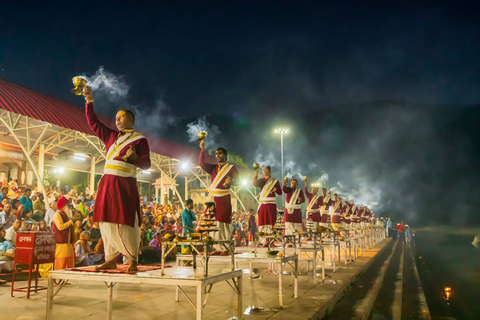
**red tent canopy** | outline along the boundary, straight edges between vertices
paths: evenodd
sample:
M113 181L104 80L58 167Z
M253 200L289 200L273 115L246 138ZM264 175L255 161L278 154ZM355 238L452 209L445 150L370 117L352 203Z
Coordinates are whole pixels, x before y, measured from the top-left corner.
M88 124L85 117L84 109L46 95L4 80L0 78L0 108L18 114L29 117L69 129L92 135L94 135ZM198 164L198 150L189 146L185 146L180 144L157 136L153 134L142 132L148 139L151 151L169 157ZM102 122L111 128L115 128L113 120L105 117L99 116ZM215 162L214 157L209 157L209 161Z

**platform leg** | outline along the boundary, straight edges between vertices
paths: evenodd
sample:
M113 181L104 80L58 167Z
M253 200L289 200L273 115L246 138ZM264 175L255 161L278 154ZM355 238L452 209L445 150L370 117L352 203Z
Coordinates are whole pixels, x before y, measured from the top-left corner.
M180 288L179 286L175 286L175 301L178 302L179 302L179 288Z
M235 269L236 268L234 255L235 251L233 243L230 243L229 246L231 257L231 271L234 271Z
M332 251L331 250L331 255L333 267L333 272L337 271L336 270L336 247L335 243L334 243L331 249Z
M314 248L313 255L313 273L314 283L316 280L317 263L317 252Z
M47 295L46 314L46 318L47 320L52 319L53 305L53 296L54 286L54 282L51 276L49 276L48 279Z
M325 278L325 269L326 265L325 260L325 251L323 250L325 250L323 247L322 252L322 280L326 279Z
M164 271L165 259L166 251L168 250L168 246L166 245L162 245L162 249L161 264L161 273L162 277L164 275Z
M278 274L279 280L279 307L282 308L283 308L283 266L282 262L280 262L278 263L279 267L279 276Z
M199 320L203 319L203 308L204 292L204 288L203 284L197 287L196 315L196 319Z
M114 284L110 282L108 282L107 285L108 294L107 305L107 320L111 320L112 318L112 308L113 292L113 288Z
M35 280L35 293L39 292L38 291L38 284L39 264L36 265Z
M294 298L298 298L298 263L298 256L296 260L295 258L295 263L294 280ZM315 273L316 275L316 272Z
M338 255L339 269L341 265L341 245L339 242L338 251Z
M238 307L237 313L237 317L239 320L243 319L243 272L237 279L238 290L237 293L237 309Z

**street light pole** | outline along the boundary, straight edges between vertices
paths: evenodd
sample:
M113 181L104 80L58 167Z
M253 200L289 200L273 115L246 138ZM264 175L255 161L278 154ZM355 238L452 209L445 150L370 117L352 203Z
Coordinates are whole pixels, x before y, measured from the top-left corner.
M284 175L284 154L283 139L283 135L286 133L288 133L289 129L285 128L278 128L280 129L275 129L275 133L280 134L281 140L281 178L282 180L280 181L283 181ZM283 192L282 197L282 202L284 206L285 200L285 195Z
M284 162L283 145L283 132L281 132L281 168L282 180L284 177Z

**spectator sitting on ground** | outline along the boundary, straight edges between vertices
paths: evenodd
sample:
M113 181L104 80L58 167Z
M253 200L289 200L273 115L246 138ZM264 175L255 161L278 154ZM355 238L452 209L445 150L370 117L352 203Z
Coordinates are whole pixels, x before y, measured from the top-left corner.
M92 214L89 213L83 220L82 223L82 229L85 230L90 230L92 227L93 226L92 221Z
M11 272L13 267L14 253L14 247L12 243L6 239L6 231L4 227L0 225L0 271L2 271ZM5 283L4 279L3 281L0 281L0 285Z
M94 251L98 253L99 254L105 255L103 254L105 254L103 240L104 239L100 238L97 243L98 244L94 247Z
M42 232L49 231L49 229L47 227L45 220L41 220L32 231L38 231Z
M0 225L4 227L5 229L9 228L12 224L13 223L13 219L16 218L11 212L12 212L12 208L10 204L8 203L3 207L3 210L4 211L0 212Z
M46 225L49 230L51 230L51 227L53 222L53 218L57 209L57 201L53 201L50 208L46 210L45 219Z
M0 196L0 201L3 201L3 199L6 199L7 202L10 202L10 200L8 196L9 190L9 186L2 186Z
M83 231L82 226L82 222L81 220L77 220L76 222L75 220L74 227L75 227L73 235L73 243L75 243L80 240L80 236ZM89 236L90 238L90 233Z
M14 247L16 247L16 243L17 233L19 231L21 224L21 220L17 218L12 224L12 226L8 229L6 230L6 234L5 236L6 240L7 240L12 243Z
M89 245L88 241L90 240L90 234L87 230L80 233L80 239L76 242L74 246L75 250L75 266L89 266L94 264L102 260L103 256L95 251L91 251Z
M0 210L3 210L6 205L10 203L9 202L8 198L3 198L0 202Z
M19 199L22 205L23 203L24 207L24 212L26 213L30 213L33 209L33 202L31 198L30 200L31 193L32 195L32 191L30 188L26 188L22 197Z
M92 227L90 231L90 240L92 243L92 247L94 248L97 244L100 238L102 237L101 232L98 226L98 222L94 222Z
M18 210L21 205L21 203L18 199L14 199L11 201L12 209L12 214L16 216L18 219L19 215Z
M34 220L39 221L44 218L46 211L46 210L43 193L39 193L36 200L33 203L33 211L34 215L40 217L40 219L36 219Z
M25 219L23 219L19 231L30 231L31 223L29 223L29 220Z

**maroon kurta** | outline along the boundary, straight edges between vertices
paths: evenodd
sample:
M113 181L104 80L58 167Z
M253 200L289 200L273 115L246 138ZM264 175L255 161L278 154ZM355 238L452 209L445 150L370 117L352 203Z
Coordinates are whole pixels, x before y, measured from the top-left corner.
M275 203L264 203L260 205L258 211L258 226L269 225L275 225L277 216L277 207ZM275 197L278 195L282 195L282 191L278 180L272 190L276 188L276 190L269 193L267 197ZM254 176L253 181L253 185L261 189L263 188L266 183L267 179L263 178L257 179L256 180Z
M365 217L364 219L365 209L363 208L361 209L359 209L358 216L359 223L360 222L364 222L365 220L364 221Z
M372 212L369 210L371 209L367 209L364 214L365 218L365 222L370 222L370 220L372 217Z
M343 208L342 204L339 204L337 208L332 214L332 218L331 222L334 223L341 223L342 219L341 213L342 215ZM333 205L335 209L335 206L336 204Z
M345 203L344 212L344 219L345 223L350 224L351 222L351 212L352 208L349 203Z
M322 196L322 202L323 202L322 206L326 205L326 211L329 211L330 205L331 207L334 203L334 201L330 197L327 204L326 202L325 204L323 194ZM324 213L326 214L321 214L321 222L323 223L327 223L328 219L329 213ZM328 194L327 197L328 199Z
M301 209L294 209L294 210L293 214L288 213L286 207L285 209L284 216L285 222L302 223L302 216ZM290 187L288 187L284 185L282 190L285 193L286 199L285 207L290 200L295 190ZM298 198L296 204L300 204L306 201L302 190L301 189Z
M100 181L96 196L93 217L93 222L109 222L127 225L134 227L135 215L137 213L139 224L141 220L141 214L139 196L135 177L122 177L108 174L104 174ZM101 122L97 117L93 108L93 103L86 103L86 115L88 123L95 134L105 145L107 151L120 135L118 131L110 129ZM121 156L125 155L130 146L134 146L137 156L137 160L133 164L142 169L146 169L150 168L150 151L147 139L143 138L126 145L113 160L124 161Z
M311 214L308 213L308 206L307 209L307 220L310 220L316 222L321 222L321 217L319 209L322 204L323 206L323 196L320 195L312 206L312 210L318 210L318 212L315 212ZM308 189L306 185L304 188L305 195L307 196L308 200L308 205L309 207L310 203L314 196L313 194L308 192Z
M215 216L217 221L225 223L231 223L232 208L231 203L231 195L226 195L220 197L214 196L214 201L216 206L215 211ZM199 155L199 164L202 168L204 170L211 175L211 182L213 182L219 170L219 165L210 164L205 162L205 152L202 150ZM238 171L234 165L225 176L219 183L218 188L221 189L230 189L223 186L227 176L233 180L237 177Z
M353 223L357 223L358 221L358 207L354 206L355 208L354 210L352 206L352 209L351 220Z

